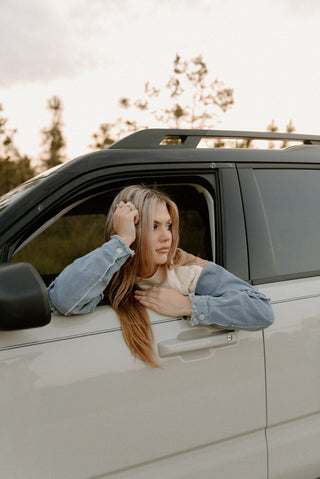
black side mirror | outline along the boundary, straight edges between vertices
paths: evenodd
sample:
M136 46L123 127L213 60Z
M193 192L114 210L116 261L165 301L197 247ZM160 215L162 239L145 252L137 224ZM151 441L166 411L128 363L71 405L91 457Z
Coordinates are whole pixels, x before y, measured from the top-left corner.
M34 267L28 263L5 263L0 266L0 330L10 330L23 329L43 326L49 323L51 318L50 304L46 287L41 277Z

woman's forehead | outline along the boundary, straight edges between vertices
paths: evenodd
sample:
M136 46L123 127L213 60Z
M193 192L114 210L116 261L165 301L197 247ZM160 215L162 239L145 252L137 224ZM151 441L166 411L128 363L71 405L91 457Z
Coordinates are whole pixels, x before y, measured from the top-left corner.
M154 212L154 220L158 222L164 222L171 221L171 216L169 212L168 208L165 202L157 202Z

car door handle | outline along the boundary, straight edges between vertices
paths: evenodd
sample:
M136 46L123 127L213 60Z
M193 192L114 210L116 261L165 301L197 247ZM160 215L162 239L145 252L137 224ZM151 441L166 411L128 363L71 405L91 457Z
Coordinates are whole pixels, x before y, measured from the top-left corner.
M237 333L233 331L224 331L221 333L217 333L207 336L199 338L191 339L185 339L181 340L177 339L172 339L163 341L158 344L158 349L160 357L164 357L182 354L187 352L205 349L222 347L235 344L237 343L238 339Z

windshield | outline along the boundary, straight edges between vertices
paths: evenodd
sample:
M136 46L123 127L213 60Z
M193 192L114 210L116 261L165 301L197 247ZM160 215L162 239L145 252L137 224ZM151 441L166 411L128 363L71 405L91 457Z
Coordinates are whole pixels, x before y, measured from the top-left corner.
M0 211L4 209L9 205L13 203L19 199L28 191L33 188L45 178L62 165L58 165L36 176L16 187L10 191L1 196L0 197Z

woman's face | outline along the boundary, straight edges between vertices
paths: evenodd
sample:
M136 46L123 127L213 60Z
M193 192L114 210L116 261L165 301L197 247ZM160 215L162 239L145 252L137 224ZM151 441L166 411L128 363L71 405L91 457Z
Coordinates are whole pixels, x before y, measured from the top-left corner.
M159 202L156 207L155 210L153 226L153 230L151 234L151 243L153 264L152 267L154 273L159 265L166 263L172 242L172 234L171 230L172 226L172 220L166 205L165 203L161 203Z

